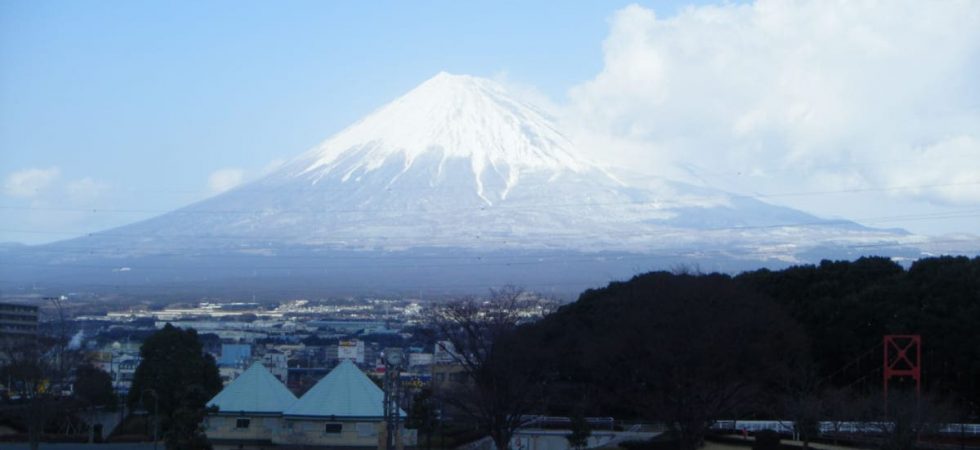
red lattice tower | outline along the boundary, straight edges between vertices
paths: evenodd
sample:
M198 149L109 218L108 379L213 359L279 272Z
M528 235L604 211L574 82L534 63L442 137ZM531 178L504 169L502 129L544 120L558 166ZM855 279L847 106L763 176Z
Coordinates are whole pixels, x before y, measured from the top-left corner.
M884 349L883 374L885 402L887 401L889 380L895 377L911 377L915 382L916 396L919 397L921 390L921 335L885 335L883 345Z

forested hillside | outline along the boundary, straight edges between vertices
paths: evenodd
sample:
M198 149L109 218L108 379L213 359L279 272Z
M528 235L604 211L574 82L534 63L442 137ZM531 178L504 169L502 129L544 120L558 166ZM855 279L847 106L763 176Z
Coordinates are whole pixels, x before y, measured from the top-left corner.
M779 271L761 270L736 275L654 272L583 293L577 301L523 330L525 340L546 363L549 391L547 411L558 414L586 411L591 414L630 415L654 420L670 420L694 430L719 417L790 417L809 407L818 416L858 414L855 401L871 399L880 406L882 378L882 339L885 334L920 334L923 342L923 391L928 400L955 409L958 417L977 415L980 393L980 258L944 257L919 260L907 269L885 258L864 258L851 262L824 262L815 266L798 266ZM893 384L896 395L910 391L910 383L899 379Z
M918 260L907 269L885 258L864 258L851 262L823 262L817 266L798 266L779 271L760 270L739 275L736 281L776 300L802 326L810 341L811 354L820 374L832 385L877 389L881 387L882 336L886 334L917 334L922 336L924 389L930 393L957 401L977 414L980 403L980 258L940 257Z

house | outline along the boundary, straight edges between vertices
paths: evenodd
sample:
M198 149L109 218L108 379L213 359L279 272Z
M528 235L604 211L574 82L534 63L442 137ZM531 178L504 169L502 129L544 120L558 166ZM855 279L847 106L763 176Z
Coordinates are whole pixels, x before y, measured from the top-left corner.
M274 376L262 364L254 363L236 379L229 384L206 405L210 408L217 408L216 412L209 414L206 425L206 433L215 450L244 448L257 449L269 449L276 448L274 441L282 427L282 411L297 401L296 397Z
M376 448L379 443L379 433L384 426L384 392L349 360L344 360L297 401L283 412L283 417L286 428L292 432L284 434L283 444L308 445L314 442L325 447L366 448Z
M136 355L127 355L125 354L116 358L114 371L110 375L112 376L114 388L119 394L127 394L132 384L136 371L142 360L140 356Z
M245 449L259 450L276 449L357 449L378 448L384 426L383 391L350 361L343 361L297 400L279 380L262 365L257 363L228 385L207 404L218 409L209 414L206 424L206 434L216 450ZM402 430L403 442L414 445L414 435Z
M208 438L215 450L244 448L259 449L276 449L275 440L282 428L282 411L297 401L296 397L261 364L255 363L218 393L206 406L218 409L209 415L206 424Z

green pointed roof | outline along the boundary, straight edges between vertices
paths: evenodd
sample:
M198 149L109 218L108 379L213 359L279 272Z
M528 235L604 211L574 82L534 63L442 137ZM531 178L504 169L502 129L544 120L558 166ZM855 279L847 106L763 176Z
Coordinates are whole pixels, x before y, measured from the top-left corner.
M241 412L260 413L280 413L297 401L296 397L260 363L256 362L207 403L208 407L217 406L220 413L237 413Z
M296 402L284 411L285 416L321 417L352 418L384 418L383 406L384 398L384 392L350 361L345 360L335 368L315 385Z

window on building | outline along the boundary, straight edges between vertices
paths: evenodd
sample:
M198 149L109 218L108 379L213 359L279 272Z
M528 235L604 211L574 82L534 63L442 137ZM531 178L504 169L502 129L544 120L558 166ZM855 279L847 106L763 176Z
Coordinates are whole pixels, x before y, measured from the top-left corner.
M236 420L236 428L241 429L245 429L249 428L250 424L250 419L246 419L240 418Z
M329 423L325 424L325 432L328 433L341 433L342 431L342 424L338 423Z

